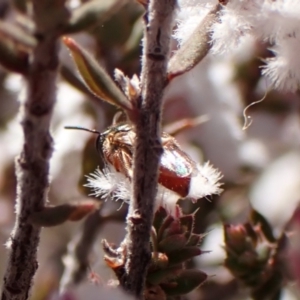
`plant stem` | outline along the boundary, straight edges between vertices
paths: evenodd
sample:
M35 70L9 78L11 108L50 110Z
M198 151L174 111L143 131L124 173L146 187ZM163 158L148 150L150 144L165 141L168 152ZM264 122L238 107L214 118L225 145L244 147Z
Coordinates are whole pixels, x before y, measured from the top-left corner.
M32 283L33 277L38 267L37 256L37 250L41 228L33 225L29 222L29 218L32 213L42 209L46 201L49 182L48 174L49 172L49 162L52 152L52 138L49 132L49 127L56 94L56 82L58 63L58 45L57 41L58 35L54 29L47 32L38 32L39 42L33 51L27 77L27 93L26 98L21 108L21 123L24 134L24 139L23 148L20 155L16 160L17 188L16 211L16 223L8 243L10 250L8 263L4 278L4 283L2 293L2 300L27 300ZM35 10L37 5L40 9L43 1L36 1L33 4L34 18L39 13Z
M75 236L68 245L68 251L64 260L65 269L60 282L60 290L62 293L81 283L85 279L87 278L87 272L90 266L89 256L91 251L98 236L98 233L106 222L112 221L117 222L123 222L127 211L126 209L118 210L115 208L120 206L112 202L107 202L102 205L100 209L89 215L85 220L82 227L77 232Z
M173 22L173 15L176 3L176 0L150 0L147 13L145 17L145 25L144 46L142 62L141 86L142 90L141 97L137 108L138 112L135 122L135 128L136 134L133 177L133 197L131 201L127 218L127 227L126 248L127 252L126 267L126 272L120 284L139 299L143 299L143 292L148 264L151 258L150 247L150 234L152 223L157 187L158 169L161 155L163 151L161 143L161 127L160 129L163 93L167 82L167 77L166 73L169 56L169 49L170 39Z
M96 239L100 227L103 223L103 219L100 214L99 209L86 218L84 222L83 226L77 233L68 246L68 251L67 255L64 260L65 269L61 280L61 284L60 288L62 293L69 288L78 284L87 276L87 272L89 265L89 261L88 257Z

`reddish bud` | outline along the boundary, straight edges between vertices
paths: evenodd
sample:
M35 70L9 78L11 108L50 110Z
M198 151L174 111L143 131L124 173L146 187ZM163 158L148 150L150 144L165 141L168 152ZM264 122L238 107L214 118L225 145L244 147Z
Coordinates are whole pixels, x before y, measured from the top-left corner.
M239 225L241 224L237 225L224 225L224 229L225 241L226 246L232 253L232 251L237 254L243 253L243 252L247 250L251 250L255 247L255 243L252 243L252 238L248 236L247 231L247 230L244 225Z

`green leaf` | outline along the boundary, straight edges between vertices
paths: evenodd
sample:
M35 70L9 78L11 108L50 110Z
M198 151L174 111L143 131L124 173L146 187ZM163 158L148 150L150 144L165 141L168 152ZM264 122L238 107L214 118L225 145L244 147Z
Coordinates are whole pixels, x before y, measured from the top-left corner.
M261 230L268 241L273 243L277 241L276 240L273 234L273 231L271 226L264 216L257 211L253 209L252 210L250 214L250 218L254 225L260 225L261 229Z
M26 14L27 10L27 0L12 0L12 3L14 7L17 11L21 13Z
M138 18L133 26L131 33L128 39L124 45L123 47L124 51L124 55L122 58L122 63L130 61L135 60L138 55L139 55L139 51L143 34L144 27L143 26L142 20L143 16L139 17L141 18Z
M181 217L180 218L180 223L183 230L183 232L192 232L194 221L194 215L185 215Z
M160 206L155 213L153 223L153 227L155 228L156 232L158 232L164 220L167 216L168 214L166 210L161 206Z
M130 111L132 107L130 102L113 81L105 71L96 61L94 58L77 44L71 38L65 37L63 40L65 44L70 50L74 60L79 72L87 86L95 95L102 99L127 111Z
M149 267L148 272L150 273L155 270L160 269L166 269L166 268L168 265L168 258L166 254L165 253L157 252L152 252L151 262Z
M65 80L71 85L83 93L91 97L94 97L94 95L91 91L85 84L77 74L76 75L73 69L62 62L61 63L60 70L60 74L64 80Z
M264 282L260 281L260 285L253 288L251 292L251 295L253 299L258 300L277 300L281 299L280 294L281 296L281 291L283 284L284 280L283 276L280 271L275 271L270 278L269 278Z
M37 212L32 213L30 216L30 221L31 223L39 226L48 227L59 225L67 221L77 221L81 219L91 212L98 208L98 204L92 201L86 201L81 203L75 204L61 204L63 205L45 207L41 210Z
M256 247L256 246L259 241L259 237L256 231L255 230L254 226L248 222L246 222L245 224L244 222L244 227L247 233L247 237L250 238L251 241L254 247Z
M184 233L188 241L189 239L192 234L194 223L194 214L190 215L187 215L181 216L179 220L180 220L181 229L183 233Z
M179 250L173 251L168 253L169 263L169 265L172 265L182 263L193 258L194 257L202 254L203 252L200 248L196 247L186 247L184 248Z
M157 236L157 240L159 243L164 235L165 230L169 227L174 220L174 218L170 215L168 215L163 221L159 229L158 228Z
M198 245L200 242L202 238L202 236L197 234L191 234L186 245L187 246L198 246Z
M68 204L64 204L62 205L51 207L46 207L42 210L38 212L35 212L30 215L30 219L31 223L36 224L34 225L49 227L58 225L63 223L68 220L69 216L71 215L74 210L73 206Z
M0 64L5 68L10 71L25 74L27 73L29 65L28 62L28 53L24 51L19 50L15 44L9 40L3 38L1 39L0 40Z
M153 272L148 273L146 281L151 284L155 285L159 284L164 281L165 282L178 276L181 271L182 271L182 267L180 266L175 266L170 268L162 270L158 270Z
M113 11L114 13L118 10L125 4L125 1L115 0L108 0L104 1L94 0L86 2L73 11L70 18L68 23L64 29L64 33L73 33L88 29L92 26L96 25L100 21L102 21L108 17Z
M63 33L61 30L67 23L70 16L70 12L66 4L67 0L44 0L42 1L36 1L34 5L34 19L36 26L35 30L39 33L46 34L50 32L55 31L59 29L61 34Z
M1 21L0 22L0 30L1 36L3 35L8 39L18 44L19 47L31 49L37 45L37 41L35 37L29 33L24 30L20 27L13 24L9 24L5 22Z
M180 224L179 219L175 219L164 231L162 237L163 238L165 238L169 236L177 234L181 234L183 232L181 227Z
M187 240L184 234L177 234L169 236L168 236L161 241L158 245L158 250L161 252L165 253L169 253L169 252L181 249L184 247L187 241Z
M183 295L188 293L192 291L198 287L205 282L207 278L207 274L199 270L183 270L180 274L176 279L171 285L165 284L161 284L162 289L164 290L166 294L170 296Z

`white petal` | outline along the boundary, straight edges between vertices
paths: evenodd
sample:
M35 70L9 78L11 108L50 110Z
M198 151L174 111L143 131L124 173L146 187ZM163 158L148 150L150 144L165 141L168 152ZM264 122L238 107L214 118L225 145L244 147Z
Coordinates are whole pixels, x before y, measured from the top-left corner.
M264 68L262 73L268 77L271 81L274 87L280 90L294 92L299 88L300 84L300 63L298 58L300 49L300 42L298 37L292 37L285 38L277 41L277 45L272 49L276 56L267 60L267 64Z
M176 218L176 206L178 199L179 201L180 196L176 193L160 185L158 185L158 189L156 199L155 211L156 210L161 206L166 209L166 210L169 214L175 216Z
M221 184L219 182L222 176L220 172L212 167L209 163L209 161L202 166L198 165L198 173L194 176L191 179L188 197L195 198L193 199L198 199L204 197L214 194L218 194L223 190L219 188Z
M88 176L88 183L84 186L90 187L93 191L92 195L98 197L102 199L106 199L111 196L115 200L121 200L129 203L130 195L130 183L128 179L121 173L117 172L113 169L104 168L103 170L98 169L93 173Z

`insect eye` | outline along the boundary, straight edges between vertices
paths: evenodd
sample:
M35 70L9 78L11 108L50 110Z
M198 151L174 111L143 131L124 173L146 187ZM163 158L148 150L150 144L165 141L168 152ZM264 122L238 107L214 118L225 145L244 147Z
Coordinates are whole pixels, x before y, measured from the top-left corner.
M103 148L104 136L101 134L99 134L98 138L97 136L96 144L96 148L98 152L99 152L102 157L103 157Z

